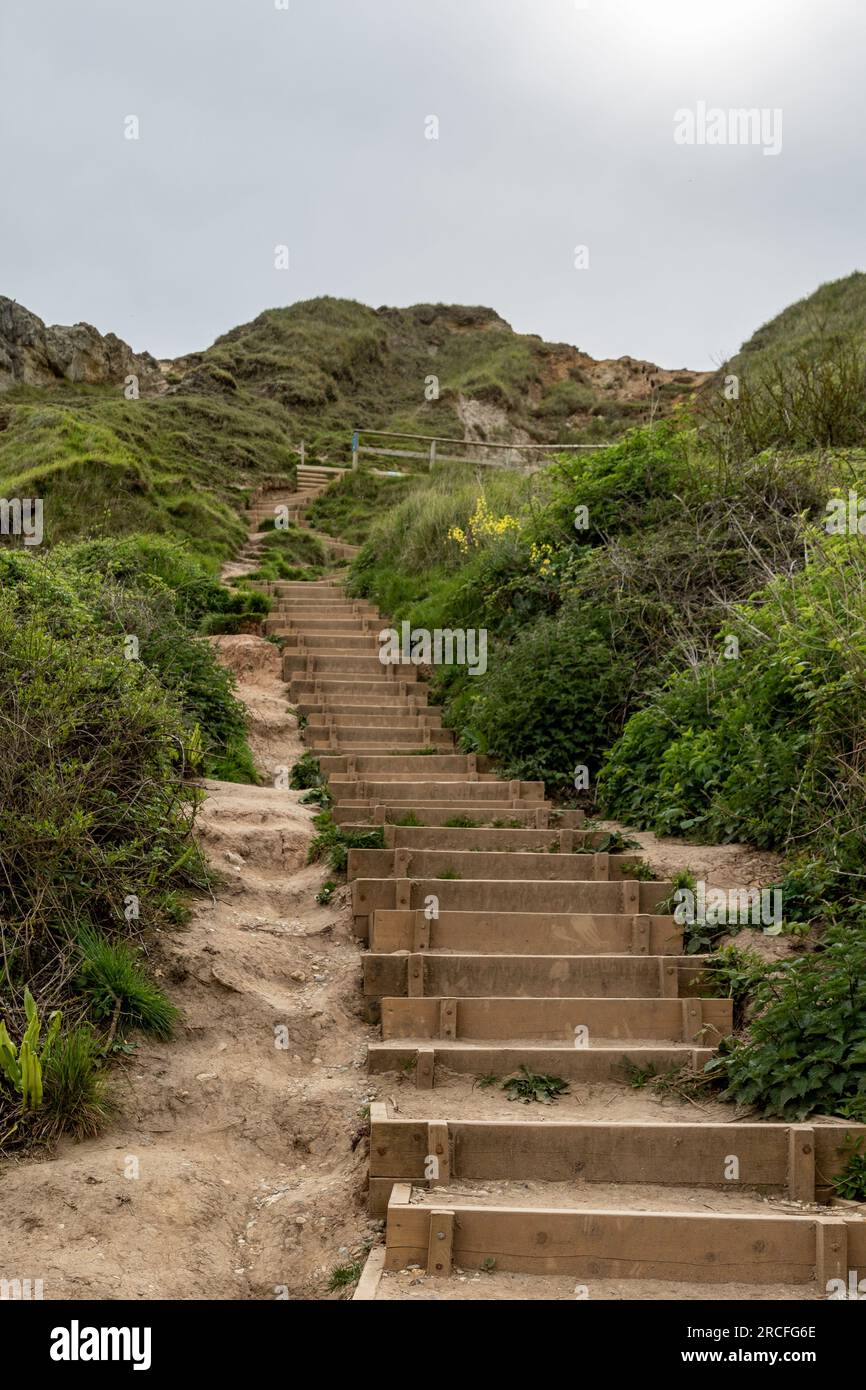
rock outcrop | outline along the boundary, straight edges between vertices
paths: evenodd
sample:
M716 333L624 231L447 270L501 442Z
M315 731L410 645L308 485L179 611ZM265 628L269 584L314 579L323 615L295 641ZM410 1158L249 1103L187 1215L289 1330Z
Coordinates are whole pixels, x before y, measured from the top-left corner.
M12 299L0 295L0 392L19 385L42 386L54 385L61 379L93 385L123 384L130 375L137 376L141 393L152 394L165 390L165 382L157 362L150 354L137 354L122 340L112 333L104 335L88 323L78 323L72 326L47 326L40 318Z

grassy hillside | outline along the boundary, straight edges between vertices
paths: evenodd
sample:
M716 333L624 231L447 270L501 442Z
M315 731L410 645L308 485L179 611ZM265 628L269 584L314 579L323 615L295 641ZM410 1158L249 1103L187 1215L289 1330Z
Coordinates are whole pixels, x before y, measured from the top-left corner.
M198 554L214 561L234 552L246 531L239 513L248 490L270 475L293 476L297 455L288 445L286 417L277 405L249 397L163 396L127 401L119 388L70 386L47 388L19 388L0 396L0 495L44 498L45 542L50 545L81 536L119 535L142 531L184 539Z
M291 416L293 427L317 452L339 462L346 459L348 430L362 427L483 439L574 442L615 436L627 425L664 411L688 395L700 374L670 372L625 358L615 363L598 363L578 349L514 332L493 310L481 307L418 305L405 309L372 309L352 301L322 298L268 311L219 338L211 348L173 364L181 382L230 393L239 387L281 404ZM430 375L438 377L438 400L425 398Z
M800 357L813 357L823 354L832 344L852 341L866 347L866 273L855 272L842 279L824 284L811 294L789 306L753 334L730 362L728 370L758 377L780 362L789 363Z
M222 336L208 349L166 366L166 392L127 401L120 386L57 385L15 388L0 395L0 496L43 497L48 545L83 536L126 534L142 530L182 538L212 563L229 555L243 539L240 512L247 492L269 477L292 478L302 439L312 456L347 464L351 431L358 426L494 440L573 441L617 436L627 424L669 409L690 393L696 374L667 372L629 359L600 364L574 348L515 333L490 309L439 305L375 310L352 301L322 298L267 312ZM430 375L438 376L439 399L425 399Z

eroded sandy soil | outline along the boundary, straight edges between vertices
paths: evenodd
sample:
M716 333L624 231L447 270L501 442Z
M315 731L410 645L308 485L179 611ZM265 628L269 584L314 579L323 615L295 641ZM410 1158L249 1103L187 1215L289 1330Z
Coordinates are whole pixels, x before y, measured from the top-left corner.
M46 1299L324 1297L330 1269L360 1255L374 1232L365 1212L366 1142L357 1140L369 1086L363 1065L369 1030L359 1015L359 947L349 938L345 891L327 907L317 907L314 895L326 875L319 866L306 867L312 813L295 792L209 782L198 825L209 859L225 879L215 898L197 901L189 925L158 942L153 963L185 1018L172 1044L140 1041L134 1056L114 1070L112 1089L119 1113L101 1138L81 1144L65 1143L49 1160L8 1165L0 1176L4 1234L3 1275L43 1279ZM257 636L216 638L252 715L251 742L261 772L294 763L301 749L280 676L278 649Z

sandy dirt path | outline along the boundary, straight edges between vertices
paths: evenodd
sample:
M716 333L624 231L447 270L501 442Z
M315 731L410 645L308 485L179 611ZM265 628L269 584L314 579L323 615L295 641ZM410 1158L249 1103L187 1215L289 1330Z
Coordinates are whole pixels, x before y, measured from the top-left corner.
M7 1164L0 1174L0 1207L3 1213L3 1277L43 1279L45 1299L248 1299L324 1297L330 1269L358 1257L374 1233L364 1208L367 1144L357 1141L369 1085L363 1066L369 1030L359 1015L359 948L350 938L345 889L323 908L314 901L325 871L305 864L313 817L298 793L208 781L198 829L209 859L224 880L215 897L196 900L189 924L157 942L151 963L184 1016L175 1040L164 1045L139 1038L135 1054L113 1069L111 1089L118 1113L100 1138L80 1144L65 1142L49 1159ZM277 766L291 766L302 751L294 717L289 714L277 646L253 635L214 638L251 715L251 742L259 770L269 778Z

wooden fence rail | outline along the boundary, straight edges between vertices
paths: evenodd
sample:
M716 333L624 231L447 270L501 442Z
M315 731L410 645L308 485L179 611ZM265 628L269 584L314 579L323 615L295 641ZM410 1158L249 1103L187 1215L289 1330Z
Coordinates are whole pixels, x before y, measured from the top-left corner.
M537 444L517 442L494 442L380 430L358 429L352 435L352 467L357 470L360 454L365 453L385 457L426 459L432 472L437 463L471 463L485 467L532 467L534 463L519 456L529 453L541 460L544 456L569 451L593 450L613 447L609 444L579 444L567 443ZM401 440L428 445L425 449L403 448L361 443L361 435L372 439ZM454 456L454 448L472 451L499 451L505 454L503 460L481 457L472 453ZM452 446L449 455L438 454L438 445Z

